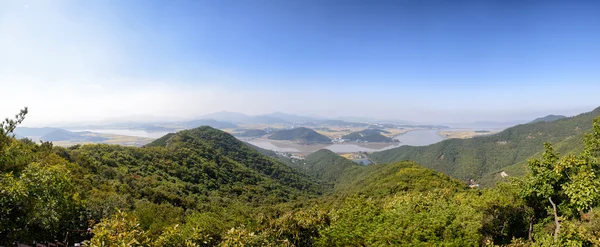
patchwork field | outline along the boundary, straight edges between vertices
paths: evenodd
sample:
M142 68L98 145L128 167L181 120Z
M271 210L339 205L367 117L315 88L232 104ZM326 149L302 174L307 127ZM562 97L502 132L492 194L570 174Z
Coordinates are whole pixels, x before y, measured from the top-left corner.
M466 139L471 138L476 136L480 136L494 134L500 131L495 131L467 130L457 130L455 131L439 131L438 134L442 136L446 139L451 139L455 138L462 139Z
M85 136L103 137L108 139L102 142L80 141L73 140L57 141L53 141L53 145L66 147L75 145L80 144L80 145L85 144L99 143L110 144L114 144L126 146L142 146L154 140L155 139L150 138L130 136L110 134L98 133L86 133Z

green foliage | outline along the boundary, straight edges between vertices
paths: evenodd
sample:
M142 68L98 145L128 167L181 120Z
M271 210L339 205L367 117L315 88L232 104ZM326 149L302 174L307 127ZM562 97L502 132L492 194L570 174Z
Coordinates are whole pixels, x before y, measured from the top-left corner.
M260 137L266 135L267 133L266 131L258 129L248 129L246 130L245 130L241 133L238 134L238 136L243 137Z
M561 243L574 244L568 241L577 241L583 243L590 242L579 239L578 231L569 220L576 219L598 205L600 201L600 178L596 174L600 173L600 167L596 157L600 141L600 117L595 119L591 133L586 134L584 140L584 148L579 156L571 155L561 158L549 143L545 143L545 151L541 159L533 159L529 161L530 172L523 180L521 184L521 195L526 201L528 206L532 208L539 220L547 217L548 212L552 212L555 226L553 243ZM566 226L561 232L561 225Z
M409 246L426 244L430 245L459 246L477 246L482 238L478 231L481 227L481 215L471 206L468 198L463 198L464 194L449 195L430 192L426 193L400 193L381 202L377 202L366 198L353 198L348 200L343 207L334 214L331 226L322 231L322 236L318 242L320 246Z
M245 228L232 228L223 235L223 241L218 246L227 247L249 247L272 246L290 246L285 244L279 245L275 244L268 241L265 236L255 234L254 232L250 231Z
M13 120L3 127L0 173L0 239L5 241L59 240L69 230L86 228L89 219L94 233L87 246L476 246L480 245L537 246L600 246L599 187L600 122L598 117L590 134L576 133L585 139L581 146L569 147L577 138L568 138L555 145L546 144L540 159L531 159L528 163L528 175L511 183L503 183L492 189L470 189L465 184L439 172L424 168L410 161L364 166L357 165L327 150L322 150L308 156L303 163L281 162L270 152L250 147L226 133L206 126L167 135L142 148L101 145L86 145L67 148L53 147L51 143L36 144L28 140L16 140L10 136L10 130L22 120ZM491 163L497 155L512 149L483 153L486 149L468 150L454 146L455 158L474 152ZM572 126L575 118L536 123L526 128L552 129L559 125ZM556 150L583 150L577 155L560 156ZM516 138L521 135L518 126L508 132ZM325 191L316 181L333 186L332 190ZM445 153L436 159L453 157Z
M548 115L544 117L537 118L534 120L529 123L546 122L550 122L565 118L566 118L565 116L561 115Z
M380 198L393 195L399 192L409 192L407 191L420 192L438 190L461 191L466 189L466 185L455 180L443 174L421 167L415 163L411 162L399 162L392 164L388 164L365 166L359 166L347 170L340 178L335 188L335 192L339 195L349 195L358 194L367 195L371 197Z
M14 241L30 241L38 239L56 239L63 238L66 230L81 223L80 219L82 206L82 202L73 183L70 178L71 174L68 168L68 162L51 152L52 147L51 143L42 143L38 145L30 141L17 141L11 135L17 125L21 123L27 113L26 107L12 120L7 119L0 124L0 240L2 244Z
M268 139L277 140L288 140L304 144L325 143L331 143L331 139L323 135L322 135L311 129L303 127L296 128L287 130L281 130L277 131L269 136Z
M484 238L484 242L488 243L503 244L509 244L516 238L528 238L528 227L530 216L530 212L527 208L524 201L519 194L520 189L515 183L502 183L493 189L486 189L481 192L471 204L483 215L482 222L482 227L480 231Z
M331 151L326 149L322 149L307 156L303 162L293 164L291 165L308 175L327 183L334 183L343 175L345 170L348 169L359 166L359 165L343 157L342 157Z
M165 228L169 226L178 224L182 222L183 210L182 208L176 207L168 203L158 204L151 203L145 200L140 200L135 203L135 208L132 214L139 220L140 227L144 230L148 232L148 234L152 236L159 235Z
M94 237L84 246L95 247L110 247L141 246L146 246L149 241L145 231L141 229L139 224L135 218L126 213L119 210L115 215L110 218L103 220L94 226L93 231Z
M21 110L18 114L15 115L15 119L11 119L7 118L4 121L0 122L0 152L3 152L4 150L12 141L11 135L19 124L23 122L27 113L28 113L28 109L26 106L25 108Z
M90 200L94 200L94 195L98 194L97 198L107 197L115 199L97 203L101 212L105 212L105 204L120 207L125 200L131 205L135 199L145 199L155 204L167 203L186 209L209 210L231 204L231 200L244 202L256 206L287 201L301 197L320 193L320 188L307 177L282 164L262 155L226 133L207 127L180 132L170 138L168 147L154 147L140 148L105 145L86 145L68 152L73 162L80 166L79 175L82 179L82 184L87 191L92 191ZM105 218L106 213L94 214Z
M330 216L326 211L315 208L310 208L292 212L288 212L276 219L269 222L263 231L263 235L267 235L270 242L293 246L312 246L319 235L320 230L330 225Z
M174 225L165 229L161 235L158 238L154 239L152 244L153 246L176 247L184 246L188 247L205 246L214 246L214 244L211 244L212 238L208 236L203 234L195 228L187 229L183 229L178 225Z
M600 116L600 107L593 111L573 117L560 119L549 122L545 121L514 126L494 135L476 137L468 139L449 139L432 145L419 147L405 146L373 153L370 158L379 164L395 162L403 160L412 160L424 166L444 173L456 178L463 180L473 179L477 180L485 178L480 184L492 184L499 177L498 173L507 167L513 166L521 171L516 171L509 176L524 175L526 167L520 164L525 164L527 160L537 155L543 151L543 142L555 143L556 150L562 153L575 153L584 149L580 139L586 131L591 129L590 124L596 116Z
M46 166L36 163L31 163L17 177L11 172L0 175L0 239L11 241L20 240L51 239L59 237L76 222L81 206L81 202L69 178L69 173L64 166L58 165Z

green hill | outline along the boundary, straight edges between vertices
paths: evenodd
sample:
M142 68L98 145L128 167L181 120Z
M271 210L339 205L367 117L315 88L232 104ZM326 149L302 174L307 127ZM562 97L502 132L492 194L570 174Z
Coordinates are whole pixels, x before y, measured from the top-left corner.
M544 117L538 118L530 122L530 123L543 122L551 122L560 119L566 118L566 116L560 115L549 115Z
M335 189L336 193L346 194L364 194L370 197L385 197L403 191L418 191L420 192L439 189L464 190L467 185L458 181L442 173L425 168L413 162L407 161L388 164L365 166L354 166L349 169L347 167L338 177Z
M331 143L331 139L323 135L322 135L311 129L303 127L291 129L285 130L280 130L275 132L268 137L268 139L277 140L288 140L303 144L327 143Z
M466 184L438 171L422 167L411 160L366 166L357 165L327 150L321 150L308 156L300 163L290 162L287 166L278 161L280 154L247 145L227 133L206 126L169 134L142 148L97 144L68 147L54 147L48 142L37 144L27 139L17 140L10 136L15 124L21 121L25 111L17 116L17 122L5 121L0 124L0 209L0 244L7 246L15 242L51 241L64 238L68 231L71 243L90 239L90 246L114 246L125 243L141 243L145 246L480 246L484 245L539 246L595 246L600 233L597 229L600 202L593 199L599 183L597 158L600 148L600 117L586 143L586 151L580 156L563 157L559 160L547 149L543 159L530 162L531 171L525 179L484 190L467 188ZM515 149L493 148L475 151L492 156L504 152L525 152L523 145L535 139L560 139L555 148L566 152L580 149L574 143L581 142L581 129L589 129L591 116L598 115L597 111L571 118L517 126L495 136L494 143L501 147L513 145ZM554 227L560 214L561 233L553 237ZM468 148L488 147L483 138ZM72 229L93 228L93 236ZM557 214L549 210L554 199L559 206ZM457 155L468 150L457 147ZM325 190L323 185L333 185L333 189ZM534 242L527 240L532 233Z
M358 167L359 165L345 158L340 156L329 150L325 149L322 149L305 157L304 163L295 167L298 169L308 175L327 183L335 183L343 174L346 169L349 169L354 167Z
M494 135L476 137L469 139L451 139L427 146L418 147L404 146L371 154L371 159L377 163L387 163L404 160L412 160L426 167L445 173L462 180L487 178L482 183L489 183L493 176L504 169L511 169L510 176L518 176L524 174L523 164L530 158L543 150L543 142L553 143L561 153L568 153L582 149L581 137L583 133L591 129L593 119L600 114L600 107L593 111L573 117L560 119L550 122L545 121L514 126Z
M394 139L384 136L380 133L384 132L383 133L387 132L387 131L376 129L366 129L361 131L355 132L342 136L342 139L349 141L366 142L394 142Z
M280 184L291 187L296 190L317 192L318 189L313 182L287 166L268 157L260 153L251 147L227 133L207 126L203 126L195 129L181 131L171 135L167 141L157 140L159 143L151 142L148 146L152 147L161 146L160 143L167 143L163 145L169 150L188 149L198 154L211 153L217 154L211 157L215 162L226 161L236 163L245 169L249 169L256 172L262 176L266 176Z
M248 130L244 130L242 133L236 134L236 136L243 137L260 137L266 135L267 133L266 131L258 129L246 129Z

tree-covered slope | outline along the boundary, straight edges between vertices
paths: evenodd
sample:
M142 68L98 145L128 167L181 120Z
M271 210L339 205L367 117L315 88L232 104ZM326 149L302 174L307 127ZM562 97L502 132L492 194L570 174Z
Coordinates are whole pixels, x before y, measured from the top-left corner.
M345 170L355 167L358 167L359 165L343 157L342 157L331 151L326 149L322 149L306 156L304 162L296 165L298 169L306 174L326 183L334 183L344 174Z
M593 111L573 117L560 119L550 122L538 122L514 126L494 135L477 137L469 139L451 139L427 146L420 147L404 146L371 154L371 159L378 163L388 163L403 160L412 160L424 166L447 174L463 180L472 179L479 179L507 167L523 163L529 158L543 150L543 142L556 143L559 151L563 153L572 152L581 149L581 137L583 133L591 129L593 118L600 115L600 107Z
M237 134L237 136L242 137L260 137L266 135L267 133L266 131L258 129L248 129L246 130L245 130L241 133Z
M311 129L303 127L296 128L287 130L280 130L275 132L267 138L269 139L276 140L288 140L303 144L322 143L330 143L331 139L323 135L322 135Z
M566 118L566 116L560 115L548 115L544 117L537 118L530 122L530 123L543 122L551 122L560 119Z
M422 167L411 161L405 161L367 166L354 165L329 151L322 150L307 158L299 171L320 179L329 179L335 188L325 193L307 176L272 159L278 154L248 146L226 133L209 127L203 127L171 134L144 148L123 147L111 145L79 145L68 148L54 147L48 142L37 144L27 139L19 140L10 137L15 125L22 122L25 110L14 120L0 121L0 244L7 246L19 242L45 241L64 238L68 233L72 243L88 239L86 246L115 246L127 243L137 246L493 246L598 246L600 218L598 189L600 184L598 158L600 154L600 117L594 123L594 130L585 135L585 150L577 155L559 156L549 144L539 159L530 160L527 165L531 171L526 177L491 189L470 189L466 184L438 171ZM580 135L560 142L565 150L571 149ZM87 227L93 228L91 235L85 234Z
M337 193L350 194L363 194L376 197L389 195L404 191L420 191L420 192L438 189L465 190L466 184L458 181L442 173L425 168L416 163L408 161L384 164L365 166L357 166L344 170L337 181L335 190Z
M170 136L168 140L164 141L159 139L158 142L165 142L164 146L169 150L189 149L197 153L214 153L213 160L218 166L220 161L231 161L238 164L243 167L257 173L268 177L276 182L293 188L302 191L310 191L314 192L318 189L310 179L284 164L262 154L250 146L227 133L207 126L203 126L195 129L181 131ZM148 146L156 146L154 142Z

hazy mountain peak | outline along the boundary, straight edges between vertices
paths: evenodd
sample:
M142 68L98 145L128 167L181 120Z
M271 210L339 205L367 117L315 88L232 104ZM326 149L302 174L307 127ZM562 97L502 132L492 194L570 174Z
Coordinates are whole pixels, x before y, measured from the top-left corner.
M563 115L551 115L553 114L543 117L537 118L530 122L530 123L545 122L550 122L565 118L567 117Z

